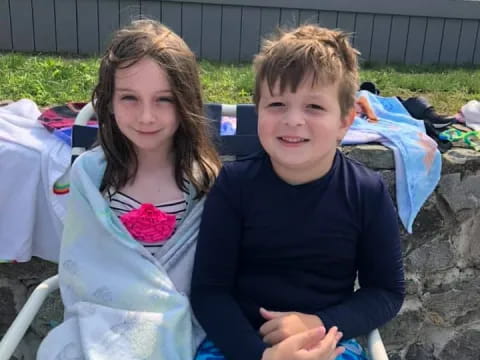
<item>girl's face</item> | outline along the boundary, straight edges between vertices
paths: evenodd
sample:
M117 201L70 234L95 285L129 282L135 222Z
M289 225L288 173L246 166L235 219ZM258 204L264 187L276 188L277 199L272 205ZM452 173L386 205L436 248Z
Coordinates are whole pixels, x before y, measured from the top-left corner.
M153 59L146 57L129 67L117 69L115 73L115 84L112 102L114 116L120 130L135 146L139 159L145 154L155 152L164 157L170 153L173 147L173 137L179 125L179 120L176 105L167 74Z

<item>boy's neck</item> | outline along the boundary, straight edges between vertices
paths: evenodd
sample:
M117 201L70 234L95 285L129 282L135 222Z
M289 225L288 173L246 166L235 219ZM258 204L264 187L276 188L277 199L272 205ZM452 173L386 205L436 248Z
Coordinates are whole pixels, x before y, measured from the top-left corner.
M324 158L322 162L313 166L302 168L289 168L283 167L270 160L274 171L282 180L291 185L299 185L309 183L319 179L326 175L330 170L332 168L336 153L336 151Z

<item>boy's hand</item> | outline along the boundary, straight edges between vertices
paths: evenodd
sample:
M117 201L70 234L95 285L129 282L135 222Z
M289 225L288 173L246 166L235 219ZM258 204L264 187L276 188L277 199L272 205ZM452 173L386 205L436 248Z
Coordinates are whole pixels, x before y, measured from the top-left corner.
M344 351L344 348L336 346L342 335L336 327L332 327L325 337L325 328L320 327L292 336L273 347L267 349L262 356L262 360L333 360Z
M263 338L264 342L270 345L274 345L277 344L291 336L314 328L323 327L323 323L319 317L315 315L306 314L298 312L281 312L269 311L263 308L260 308L260 313L263 318L267 320L261 327L259 331Z

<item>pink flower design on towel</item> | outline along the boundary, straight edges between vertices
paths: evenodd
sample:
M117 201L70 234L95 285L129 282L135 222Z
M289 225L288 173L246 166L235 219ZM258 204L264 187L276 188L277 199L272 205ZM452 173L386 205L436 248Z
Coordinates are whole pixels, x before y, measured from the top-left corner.
M172 235L175 228L176 219L175 215L168 214L158 209L153 204L145 203L138 208L120 216L120 219L129 232L136 240L147 243L151 243L164 242Z

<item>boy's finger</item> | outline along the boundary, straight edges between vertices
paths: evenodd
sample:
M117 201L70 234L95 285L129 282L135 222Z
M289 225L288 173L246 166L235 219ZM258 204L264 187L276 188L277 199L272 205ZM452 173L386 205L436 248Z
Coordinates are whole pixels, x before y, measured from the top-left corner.
M272 346L277 344L281 342L287 338L283 332L277 330L267 334L267 335L263 337L263 342Z
M260 309L260 313L264 319L269 320L282 317L288 314L288 312L282 312L272 311L265 309L262 306Z
M271 320L267 321L260 327L259 332L262 336L265 336L270 333L274 331L278 328L278 321L274 320Z

